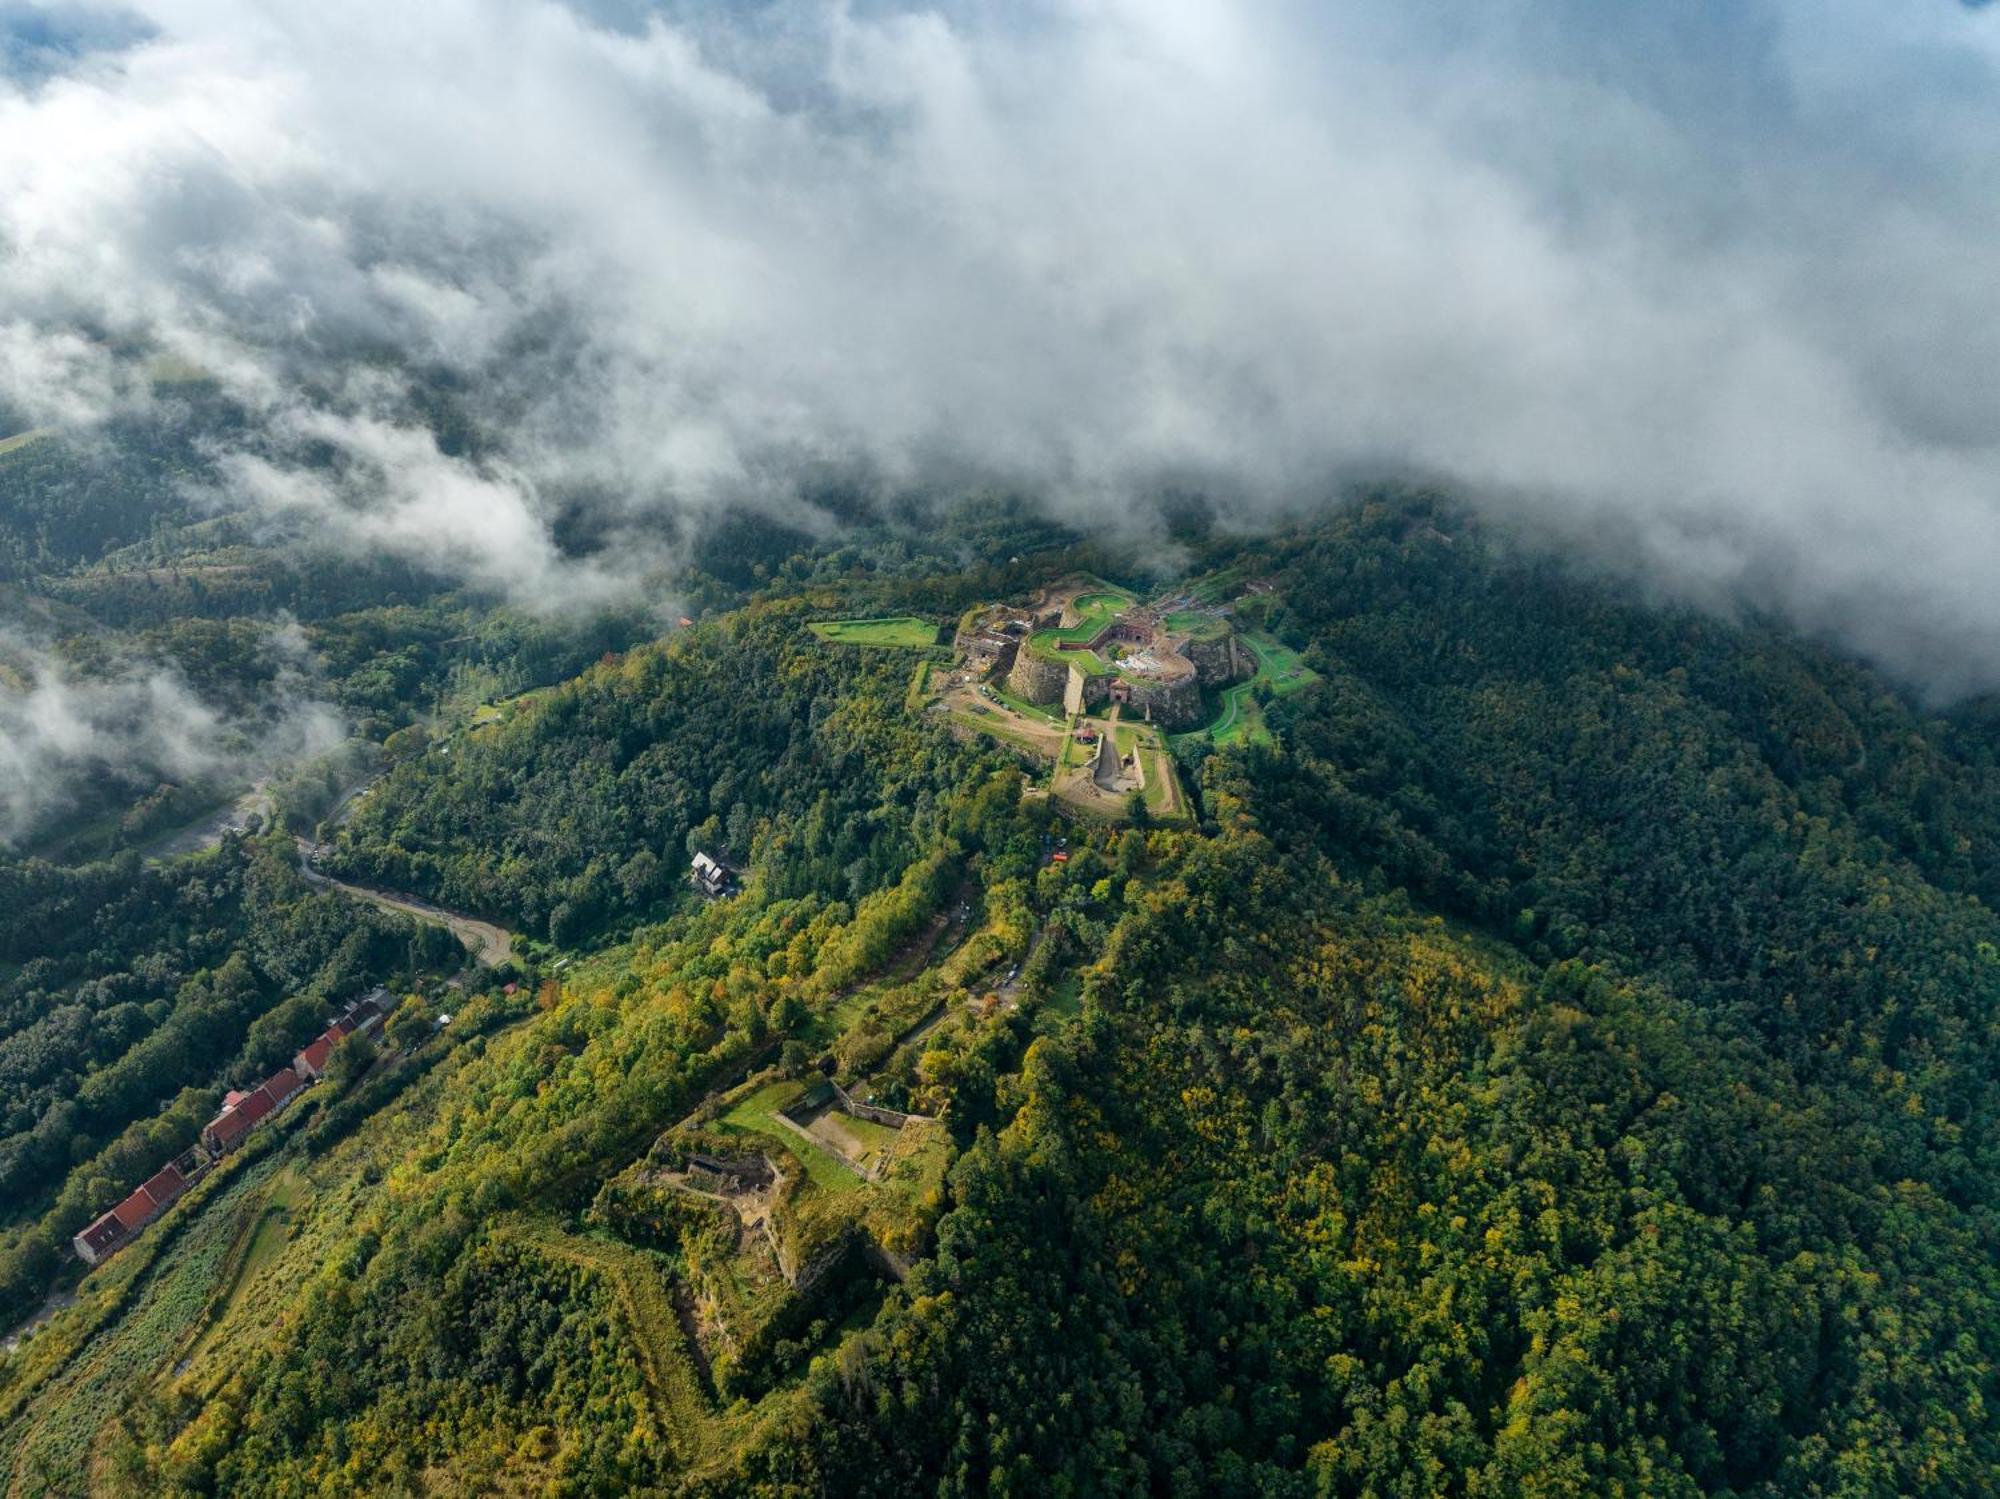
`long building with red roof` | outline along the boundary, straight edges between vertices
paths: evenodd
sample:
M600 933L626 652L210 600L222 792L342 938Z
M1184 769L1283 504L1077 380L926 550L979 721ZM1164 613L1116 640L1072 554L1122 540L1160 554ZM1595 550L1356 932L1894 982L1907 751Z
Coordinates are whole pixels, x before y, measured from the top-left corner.
M387 990L378 989L350 1007L296 1057L292 1065L280 1069L252 1091L229 1091L220 1112L200 1131L201 1148L162 1169L111 1210L101 1216L72 1238L77 1256L93 1267L126 1243L162 1213L204 1173L210 1163L238 1147L252 1131L284 1109L301 1092L322 1076L334 1048L344 1037L358 1031L373 1035L380 1031L387 1013Z
M176 1163L169 1163L116 1206L101 1216L73 1238L73 1247L87 1265L95 1266L155 1219L188 1190L200 1173L198 1168L186 1173Z

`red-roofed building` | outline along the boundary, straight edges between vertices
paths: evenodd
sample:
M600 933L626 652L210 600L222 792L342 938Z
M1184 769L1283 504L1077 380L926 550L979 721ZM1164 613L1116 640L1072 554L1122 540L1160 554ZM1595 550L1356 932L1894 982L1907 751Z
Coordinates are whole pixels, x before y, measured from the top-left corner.
M261 1088L239 1099L235 1105L225 1108L202 1129L201 1142L217 1155L234 1149L254 1127L275 1111L276 1106L266 1088Z
M129 1235L113 1212L107 1212L73 1237L73 1247L80 1258L89 1266L94 1266L123 1244Z
M334 1031L329 1030L313 1041L294 1058L293 1067L297 1075L316 1080L323 1076L332 1051L339 1038Z
M378 989L351 1007L331 1024L326 1030L295 1057L293 1067L302 1078L313 1081L323 1077L331 1054L340 1041L358 1029L372 1036L381 1030L386 1012L387 991Z
M155 1219L187 1190L192 1181L175 1165L169 1164L131 1193L128 1197L73 1238L73 1247L87 1265L95 1266Z
M259 1091L269 1098L273 1112L280 1110L306 1086L306 1082L293 1068L288 1066L273 1074L265 1083Z

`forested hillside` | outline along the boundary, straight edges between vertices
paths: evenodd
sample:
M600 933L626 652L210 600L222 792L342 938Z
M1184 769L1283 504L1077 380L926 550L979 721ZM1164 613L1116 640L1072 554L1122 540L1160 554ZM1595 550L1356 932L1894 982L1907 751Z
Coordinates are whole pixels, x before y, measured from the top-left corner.
M1768 624L1655 608L1429 500L1396 498L1267 541L1188 539L1191 574L1236 578L1238 610L1300 652L1319 682L1261 705L1272 742L1179 743L1198 816L1166 827L1060 817L1033 767L920 707L908 684L934 653L822 641L809 621L903 613L948 625L978 599L1026 590L1080 565L1054 547L945 574L888 540L750 564L748 605L623 651L485 718L428 717L327 841L326 870L496 920L523 935L519 967L441 985L457 954L304 881L280 837L235 840L191 862L6 869L0 1163L60 1209L120 1129L172 1130L177 1114L105 1104L146 1057L148 1100L232 1081L323 997L384 976L419 991L373 1072L324 1090L109 1263L0 1365L0 1492L1423 1495L1966 1495L2000 1488L2000 1055L2000 803L1991 705L1929 711L1872 671ZM435 681L448 641L383 613L318 624L329 659ZM739 866L734 893L705 901L686 882L696 849ZM1142 561L1096 553L1088 565L1140 587Z

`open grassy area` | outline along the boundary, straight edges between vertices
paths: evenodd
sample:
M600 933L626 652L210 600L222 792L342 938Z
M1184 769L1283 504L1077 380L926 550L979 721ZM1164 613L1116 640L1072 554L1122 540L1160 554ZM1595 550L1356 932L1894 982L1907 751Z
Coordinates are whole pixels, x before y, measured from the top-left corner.
M555 690L551 686L532 689L504 698L480 704L472 712L469 726L474 730L488 728L510 720L523 709L548 696Z
M812 1129L816 1135L824 1134L833 1142L844 1144L846 1153L862 1170L871 1171L893 1151L899 1133L897 1129L833 1110L814 1122Z
M1141 750L1141 762L1144 775L1143 797L1149 813L1158 816L1177 815L1181 809L1174 793L1176 772L1171 756L1162 749Z
M1133 606L1136 601L1133 596L1120 590L1106 590L1079 595L1071 603L1081 616L1096 616L1100 619L1107 618Z
M850 1191L863 1184L842 1160L810 1141L778 1119L779 1112L797 1100L805 1088L798 1081L781 1081L764 1085L737 1102L717 1123L723 1131L752 1134L774 1143L799 1162L815 1185L834 1191Z
M1200 640L1217 639L1226 634L1229 628L1226 621L1215 615L1202 611L1175 611L1167 614L1163 620L1168 632Z
M1251 575L1250 563L1237 562L1186 585L1185 593L1206 603L1218 603L1234 594Z
M1076 665L1090 675L1101 675L1110 668L1096 652L1080 649L1064 650L1061 646L1090 640L1112 619L1135 605L1134 597L1118 592L1100 591L1080 595L1071 604L1080 616L1077 625L1039 630L1028 638L1026 648L1040 656Z
M813 622L808 627L821 640L864 647L897 648L922 648L937 644L938 629L933 623L912 616Z
M1262 709L1252 692L1261 683L1275 696L1282 697L1301 690L1318 680L1316 673L1302 665L1297 653L1267 635L1255 634L1242 637L1259 664L1254 677L1225 690L1222 695L1222 712L1215 722L1194 734L1207 736L1218 747L1241 742L1269 742L1269 731L1264 723Z
M953 708L949 713L952 721L994 739L1039 761L1045 758L1046 753L1042 745L1031 736L1010 726L1004 715L990 711L981 714L978 710Z
M56 430L52 428L35 428L0 439L0 454L11 452L54 435Z
M1031 703L995 685L992 689L994 698L1025 716L1045 722L1058 728L1065 723L1065 716L1055 708Z

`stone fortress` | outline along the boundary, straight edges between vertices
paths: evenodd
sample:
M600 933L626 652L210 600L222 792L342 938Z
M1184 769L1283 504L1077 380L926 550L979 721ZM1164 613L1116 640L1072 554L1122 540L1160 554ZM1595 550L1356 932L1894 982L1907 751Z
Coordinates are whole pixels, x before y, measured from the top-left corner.
M976 636L991 643L986 655L993 676L1004 675L1009 692L1038 706L1060 704L1067 714L1081 714L1113 704L1125 704L1130 714L1172 731L1193 727L1202 719L1202 688L1224 686L1254 673L1255 665L1224 617L1204 612L1168 613L1136 604L1129 596L1084 585L1061 590L1033 610L1009 611L1011 618L982 622Z

